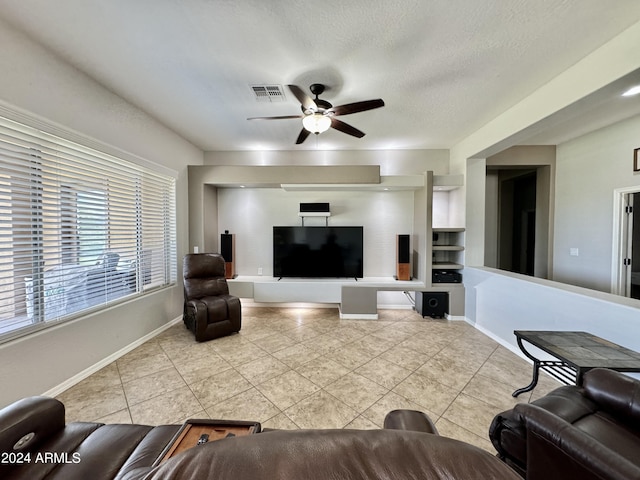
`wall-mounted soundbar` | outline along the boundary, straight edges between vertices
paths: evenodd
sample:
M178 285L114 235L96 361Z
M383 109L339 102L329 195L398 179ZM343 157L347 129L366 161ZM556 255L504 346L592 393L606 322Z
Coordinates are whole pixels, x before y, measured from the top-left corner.
M299 213L323 213L330 214L330 203L300 203Z
M329 203L300 203L300 207L299 211L298 216L303 217L327 217L331 216Z

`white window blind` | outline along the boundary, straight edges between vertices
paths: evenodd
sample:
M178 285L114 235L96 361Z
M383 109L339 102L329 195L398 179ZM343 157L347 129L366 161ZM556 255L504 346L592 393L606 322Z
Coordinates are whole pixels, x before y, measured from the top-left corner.
M21 124L0 117L0 340L63 320L73 318L91 309L99 308L176 282L175 181L172 177Z

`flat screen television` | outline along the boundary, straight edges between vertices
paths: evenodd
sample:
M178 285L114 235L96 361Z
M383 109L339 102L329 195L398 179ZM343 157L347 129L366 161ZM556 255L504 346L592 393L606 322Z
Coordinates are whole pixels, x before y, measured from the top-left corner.
M363 278L363 226L338 226L334 227L322 226L305 227L301 226L273 226L273 277L338 278L344 277Z

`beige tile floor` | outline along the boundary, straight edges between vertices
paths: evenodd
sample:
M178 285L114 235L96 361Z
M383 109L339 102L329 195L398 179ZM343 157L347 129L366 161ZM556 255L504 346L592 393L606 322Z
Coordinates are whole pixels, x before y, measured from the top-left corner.
M243 328L239 334L198 344L182 324L175 325L58 396L66 406L67 420L154 424L180 423L189 418L210 418L260 421L264 427L284 429L315 428L381 428L385 414L393 409L404 408L422 410L434 420L441 435L457 438L494 452L488 437L489 424L495 415L519 402L539 397L559 385L544 375L535 391L513 399L510 393L530 382L531 365L463 321L450 321L425 318L410 310L380 310L378 320L341 320L336 309L308 309L243 307Z

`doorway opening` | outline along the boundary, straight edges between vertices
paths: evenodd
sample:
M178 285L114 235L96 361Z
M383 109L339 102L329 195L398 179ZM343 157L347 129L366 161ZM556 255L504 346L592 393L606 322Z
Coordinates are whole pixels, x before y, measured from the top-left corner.
M501 203L505 206L511 204L512 211L511 218L505 217L501 219L501 244L508 246L509 255L501 255L499 268L526 275L533 276L534 272L536 225L536 175L534 171L504 181L502 186Z
M614 233L618 238L614 245L618 245L617 251L614 250L613 266L614 278L613 293L640 300L640 186L628 189L616 190L618 213L614 218L619 218L619 225L614 229Z
M540 238L537 231L539 227L539 217L538 207L540 200L537 196L538 188L538 173L536 168L522 169L509 169L502 168L488 170L487 179L492 178L493 190L492 208L495 219L491 234L487 238L485 244L495 246L486 250L485 265L504 270L532 276L536 275L536 238Z

